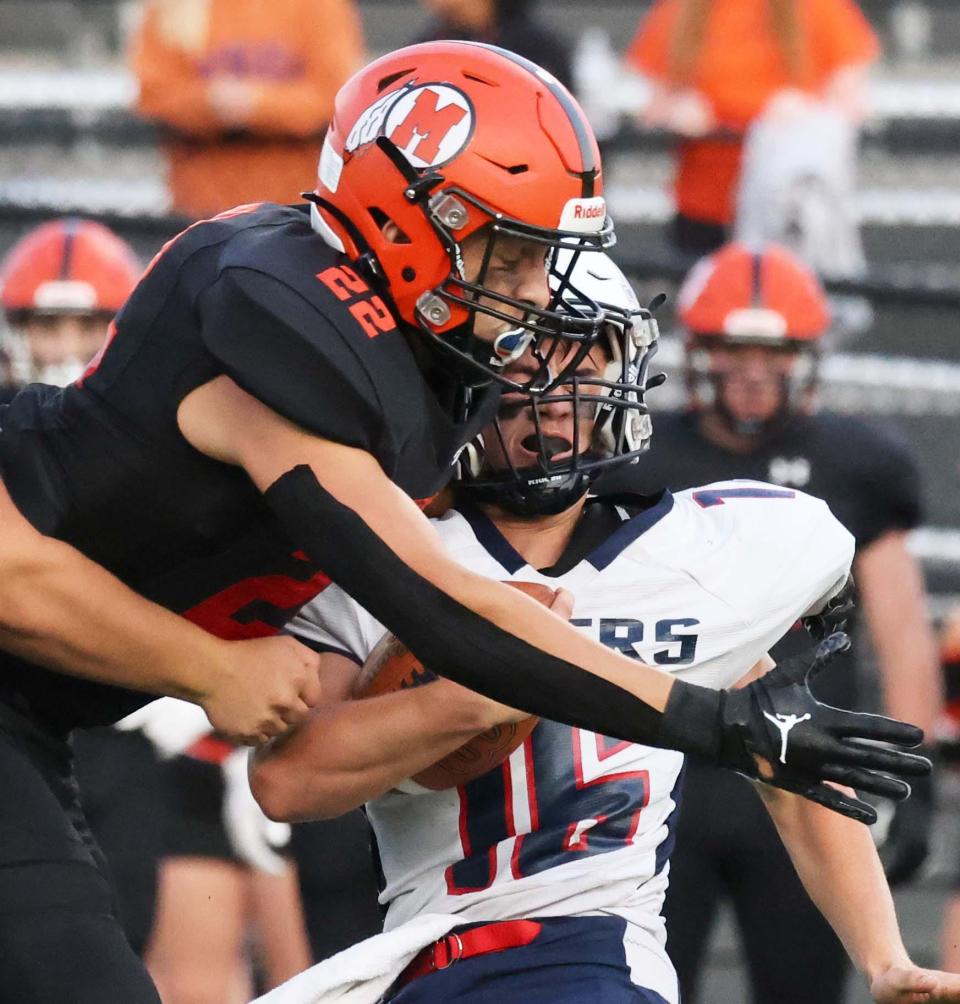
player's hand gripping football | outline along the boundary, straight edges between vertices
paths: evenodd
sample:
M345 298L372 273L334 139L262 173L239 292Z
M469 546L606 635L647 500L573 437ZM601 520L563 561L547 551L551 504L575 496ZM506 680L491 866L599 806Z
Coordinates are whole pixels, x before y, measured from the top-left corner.
M225 661L197 701L203 708L215 729L237 743L255 745L281 734L300 722L320 700L319 655L287 635L224 643Z
M867 739L907 748L919 746L924 736L920 728L881 716L838 709L818 702L809 689L809 682L838 654L849 648L849 638L839 631L822 640L813 650L785 661L742 690L722 692L720 705L721 733L719 762L751 777L801 795L868 825L876 821L876 812L870 805L823 782L831 781L897 800L908 797L910 786L895 775L922 776L931 772L930 760L918 755L857 741Z

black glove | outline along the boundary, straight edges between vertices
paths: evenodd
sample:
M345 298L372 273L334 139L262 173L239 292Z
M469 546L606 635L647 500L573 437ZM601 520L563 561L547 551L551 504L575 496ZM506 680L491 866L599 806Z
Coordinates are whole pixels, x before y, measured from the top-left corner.
M836 632L845 632L850 620L856 612L857 604L857 596L853 575L848 575L843 586L827 603L819 613L802 617L801 622L811 636L819 641Z
M926 859L930 848L930 836L936 803L934 777L920 777L913 782L910 798L898 803L886 837L879 849L879 853L889 884L895 886L906 882L914 877Z
M925 776L931 771L930 761L923 757L854 740L865 739L916 748L924 738L920 728L881 716L838 709L819 703L809 690L809 681L837 654L849 648L849 637L836 632L819 643L814 650L786 660L742 690L716 692L680 681L675 683L663 716L662 744L699 756L753 778L796 793L861 822L872 824L877 819L874 807L823 782L832 781L899 801L910 795L910 785L893 775ZM765 760L762 769L755 757Z

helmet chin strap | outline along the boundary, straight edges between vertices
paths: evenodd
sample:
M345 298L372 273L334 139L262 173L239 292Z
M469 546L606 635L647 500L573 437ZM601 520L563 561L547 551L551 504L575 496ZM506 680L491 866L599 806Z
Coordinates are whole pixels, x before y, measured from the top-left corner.
M557 475L544 474L539 467L516 471L518 477L511 481L497 482L493 480L473 484L469 481L460 481L458 489L466 491L473 500L480 503L492 504L505 511L522 518L533 518L560 514L582 499L589 490L591 477L584 471L565 472Z

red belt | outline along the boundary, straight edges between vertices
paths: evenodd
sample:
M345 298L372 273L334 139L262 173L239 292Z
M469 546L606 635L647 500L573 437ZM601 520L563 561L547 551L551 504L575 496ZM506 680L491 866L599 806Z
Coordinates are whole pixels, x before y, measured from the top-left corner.
M455 962L472 957L500 951L529 944L535 940L542 930L542 924L536 921L518 920L486 924L448 935L419 952L401 974L395 985L399 988L414 980L433 972L445 969Z

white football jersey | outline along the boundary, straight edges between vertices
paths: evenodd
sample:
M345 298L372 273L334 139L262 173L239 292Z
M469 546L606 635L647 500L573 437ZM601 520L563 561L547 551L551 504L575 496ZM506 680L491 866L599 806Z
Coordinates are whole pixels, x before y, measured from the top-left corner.
M459 788L434 793L410 781L368 804L386 883L380 900L387 905L388 930L424 912L461 913L466 921L615 912L628 920L628 959L640 969L634 981L676 1001L675 977L665 953L661 915L683 758L680 753L632 744L544 720L502 766ZM730 481L665 496L651 508L625 520L604 543L562 576L546 577L525 563L487 518L475 510L451 511L434 523L452 557L473 571L501 580L514 579L565 587L577 598L572 623L603 644L697 684L720 689L734 684L805 614L819 609L847 579L855 542L822 501L795 491L753 481ZM329 587L288 626L294 632L363 660L385 630L336 587Z

